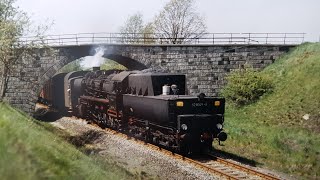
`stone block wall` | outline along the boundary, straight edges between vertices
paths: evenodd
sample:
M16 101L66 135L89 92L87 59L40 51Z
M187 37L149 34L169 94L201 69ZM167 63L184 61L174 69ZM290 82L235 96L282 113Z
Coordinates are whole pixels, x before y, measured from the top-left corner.
M60 61L60 60L53 57L45 57L35 56L33 57L29 56L25 56L16 64L11 68L9 78L7 85L4 101L9 103L15 107L24 111L31 114L34 110L36 101L37 101L40 90L42 88L43 84L46 80L43 75L46 70L51 66Z
M221 90L226 83L225 77L230 72L243 67L252 67L255 69L262 69L271 64L283 54L289 50L292 46L270 45L222 45L220 46L160 46L151 48L139 47L142 49L137 48L131 53L131 57L149 65L153 67L160 67L174 73L182 73L187 75L187 85L188 93L194 95L201 93L212 96L218 95Z
M106 44L101 46L105 46L105 57L112 57L111 59L121 63L134 67L151 67L157 69L162 69L174 73L182 73L187 75L187 89L189 94L196 95L201 92L207 95L218 95L221 89L226 83L225 78L227 74L236 69L242 68L246 65L251 66L256 69L262 69L272 63L284 53L294 46L286 45L213 45L209 46L199 45L195 46L191 45L112 45ZM6 101L28 113L32 114L40 91L46 81L50 78L61 68L70 62L85 56L92 54L92 46L88 45L78 46L56 47L51 54L39 51L35 56L29 57L25 57L17 64L13 68L9 78L8 86L5 97Z

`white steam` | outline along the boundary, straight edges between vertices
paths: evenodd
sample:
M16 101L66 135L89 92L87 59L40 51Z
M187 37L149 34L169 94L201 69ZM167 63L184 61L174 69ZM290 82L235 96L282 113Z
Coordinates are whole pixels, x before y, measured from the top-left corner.
M83 68L87 69L88 68L96 67L100 66L99 67L105 62L105 58L103 56L106 49L103 47L99 47L95 49L95 53L94 56L89 56L83 57L83 59L80 64Z

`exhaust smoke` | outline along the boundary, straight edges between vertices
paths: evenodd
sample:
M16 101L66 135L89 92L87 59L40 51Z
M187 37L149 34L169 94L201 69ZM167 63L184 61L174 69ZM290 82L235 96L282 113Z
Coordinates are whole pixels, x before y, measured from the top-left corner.
M83 59L80 64L82 67L86 69L94 67L99 67L105 62L105 58L103 56L106 49L107 48L102 47L99 47L95 48L95 54L92 56L88 56L81 58Z

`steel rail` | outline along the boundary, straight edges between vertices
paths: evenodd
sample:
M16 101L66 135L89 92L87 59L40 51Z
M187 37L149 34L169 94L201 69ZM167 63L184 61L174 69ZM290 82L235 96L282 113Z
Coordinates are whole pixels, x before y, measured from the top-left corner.
M251 168L246 167L242 165L237 164L228 160L221 158L211 154L206 154L209 156L214 160L218 162L222 163L228 166L231 166L242 171L244 171L254 175L256 175L262 178L270 180L280 180L280 178L275 177L268 174L263 173L258 171Z
M237 180L238 178L234 176L228 174L222 171L206 165L202 163L192 159L170 151L162 148L158 146L148 143L145 142L136 138L131 137L127 135L111 129L107 128L105 128L105 131L126 139L126 140L130 140L136 143L149 147L149 148L157 151L167 155L176 159L181 160L184 162L188 162L188 163L193 165L194 166L202 169L212 174L213 175L218 175L226 178L227 179L233 180Z

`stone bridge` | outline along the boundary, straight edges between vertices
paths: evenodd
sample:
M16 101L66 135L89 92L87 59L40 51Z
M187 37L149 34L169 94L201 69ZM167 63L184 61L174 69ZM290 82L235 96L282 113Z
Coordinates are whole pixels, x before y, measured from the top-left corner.
M208 95L217 95L225 83L225 75L234 70L241 68L246 64L252 65L253 68L261 69L272 63L282 54L288 51L293 45L196 45L128 45L100 44L105 50L104 57L111 59L125 66L129 69L161 68L170 72L187 74L187 89L190 94L197 94L202 92ZM79 45L77 46L63 46L53 47L53 53L48 53L44 50L39 49L34 57L23 58L21 62L15 66L13 71L10 75L5 96L5 100L16 107L30 114L34 112L36 101L41 89L46 81L50 78L60 69L67 64L84 56L89 56L94 54L94 49L99 45Z

